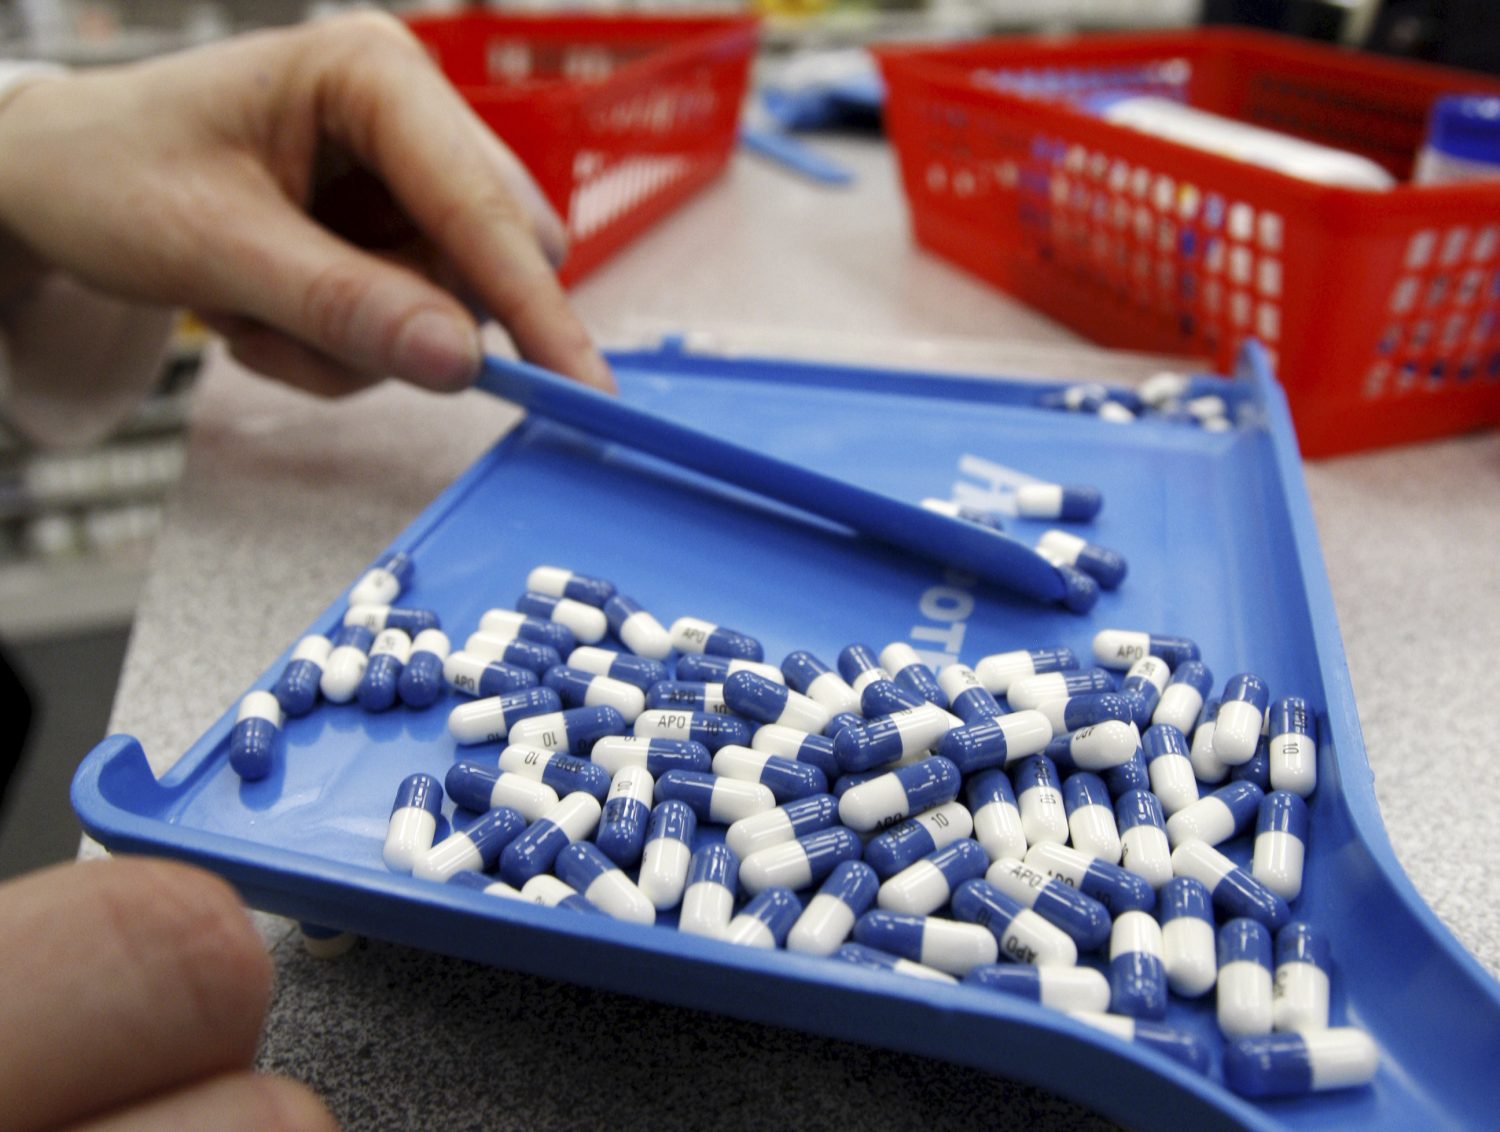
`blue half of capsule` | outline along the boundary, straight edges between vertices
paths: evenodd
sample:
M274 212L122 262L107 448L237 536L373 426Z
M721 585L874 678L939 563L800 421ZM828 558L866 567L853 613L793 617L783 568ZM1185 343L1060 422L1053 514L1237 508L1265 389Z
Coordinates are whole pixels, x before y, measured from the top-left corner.
M1112 796L1118 800L1125 795L1134 791L1145 791L1150 789L1150 778L1143 752L1139 747L1130 760L1118 766L1108 769L1101 776Z
M593 841L602 853L621 868L631 868L639 864L651 818L650 800L626 796L613 796L605 802Z
M1136 789L1128 792L1117 799L1115 809L1118 828L1122 835L1127 831L1141 825L1153 826L1165 832L1165 821L1159 800L1147 789Z
M795 691L754 672L744 671L731 674L724 682L724 699L730 710L743 717L763 723L777 723L786 709L789 693Z
M309 656L297 656L304 649L319 654L325 659L333 647L328 638L315 634L303 639L294 650L293 656L279 676L272 690L286 716L294 718L307 714L317 703L322 675L322 663Z
M878 893L879 881L872 869L862 861L850 859L837 864L818 890L818 895L829 895L843 903L851 909L856 917L864 913L874 902Z
M784 946L787 936L802 910L802 905L791 890L783 887L773 887L764 890L747 902L737 915L736 919L746 918L757 921L763 925L777 948Z
M861 715L851 712L841 712L834 715L823 730L823 736L831 740L836 738L839 732L850 726L862 725L865 721Z
M1054 566L1064 585L1064 592L1060 603L1070 611L1077 613L1088 613L1097 603L1101 593L1100 584L1095 578L1075 567L1064 564Z
M841 650L837 658L837 667L839 673L845 681L852 685L867 672L882 670L875 652L864 644L852 644Z
M1113 915L1132 910L1151 911L1157 903L1157 893L1146 879L1120 866L1098 858L1092 858L1077 885L1079 891L1099 902Z
M985 769L1000 767L1005 764L1008 752L1004 716L995 716L948 730L939 741L937 749L940 754L954 763L965 776Z
M255 781L266 777L272 769L282 730L274 721L265 718L255 717L238 720L232 731L229 744L228 761L239 777L247 781Z
M1207 887L1195 878L1182 876L1170 879L1160 890L1160 910L1158 918L1163 927L1173 919L1190 918L1204 921L1212 927L1215 923L1211 895Z
M1062 791L1065 809L1070 818L1075 811L1089 806L1098 805L1113 810L1113 801L1102 779L1094 773L1083 771L1076 771L1068 776L1063 782Z
M1217 965L1222 968L1233 962L1246 961L1255 963L1270 972L1272 968L1272 942L1270 934L1264 925L1255 920L1247 918L1236 918L1223 925L1217 934Z
M705 846L694 853L691 859L686 883L687 887L700 883L711 883L726 888L733 894L738 888L739 859L727 846L720 843Z
M865 847L864 858L882 880L887 879L912 864L934 853L938 848L932 832L925 823L909 818L893 826L871 839ZM984 858L983 850L971 839L944 846L945 850L957 845L968 845L979 851L979 857ZM982 875L985 866L981 866L978 875Z
M1010 872L1027 883L1032 894L1030 906L1035 912L1070 936L1081 951L1094 951L1109 939L1112 920L1109 912L1102 903L1066 883L1022 862L1016 862L1019 868L1010 868ZM1034 883L1041 877L1041 883Z
M1258 743L1254 754L1249 760L1230 769L1229 779L1233 782L1252 782L1266 794L1272 793L1270 775L1270 760L1267 742L1264 735Z
M949 710L967 724L973 724L1004 715L1008 712L989 691L981 686L972 686L953 697L949 705Z
M426 648L413 651L398 680L397 692L404 705L418 709L428 707L439 699L445 690L443 675L443 657Z
M1165 1017L1168 998L1168 986L1164 964L1161 957L1148 952L1129 950L1114 956L1110 959L1108 974L1111 989L1110 1012L1141 1019L1158 1021Z
M562 658L556 646L519 636L505 641L504 645L492 659L513 667L527 670L539 678L548 670L561 664ZM536 626L545 626L549 629L560 629L571 634L565 627L548 622L534 621Z
M667 667L659 661L644 657L626 653L619 653L614 656L603 675L632 685L646 692L654 685L669 678Z
M901 687L892 680L882 679L875 679L866 684L860 694L861 709L866 717L876 717L919 706L926 702L922 697Z
M544 816L528 824L507 844L499 855L499 871L502 878L518 888L531 878L551 870L560 853L573 842L566 829ZM507 812L502 808L491 813Z
M950 708L948 698L938 683L931 669L921 662L914 662L892 672L893 681L909 694L945 709Z
M361 624L345 624L338 629L331 639L332 648L351 647L367 653L373 643L375 636L374 632Z
M1277 933L1275 943L1276 963L1278 967L1287 963L1308 963L1319 968L1326 974L1332 975L1332 953L1327 937L1322 931L1304 922L1296 921L1287 924Z
M546 757L542 766L541 781L555 791L560 798L575 792L587 792L602 803L607 796L612 777L602 768L586 760L559 752Z

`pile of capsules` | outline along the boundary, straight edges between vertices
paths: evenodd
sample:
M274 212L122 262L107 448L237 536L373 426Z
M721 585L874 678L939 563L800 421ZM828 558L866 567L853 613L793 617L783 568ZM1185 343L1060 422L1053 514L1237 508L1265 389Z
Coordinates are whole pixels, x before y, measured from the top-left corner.
M1037 403L1042 407L1071 412L1092 414L1112 423L1131 423L1139 419L1148 418L1190 425L1209 431L1227 431L1234 428L1230 404L1223 395L1225 379L1211 376L1191 376L1161 371L1135 387L1111 386L1098 383L1082 383L1044 394Z
M762 949L782 947L921 978L1022 995L1207 1072L1211 1053L1199 1034L1166 1024L1169 993L1193 1000L1215 991L1226 1084L1243 1096L1286 1096L1367 1083L1377 1068L1374 1044L1360 1029L1330 1026L1330 956L1326 936L1290 911L1299 894L1316 766L1315 714L1301 697L1272 700L1259 676L1239 673L1208 703L1213 678L1190 639L1105 629L1092 640L1096 667L1083 670L1067 647L1007 652L931 672L908 644L845 647L834 669L804 650L770 666L754 637L689 616L665 626L609 582L547 565L532 570L516 610L491 609L460 651L452 651L432 612L392 607L411 573L410 560L395 554L360 580L339 634L304 638L271 692L248 694L230 740L230 764L247 779L266 775L277 755L282 715L304 715L322 698L379 712L396 703L427 708L452 690L467 696L448 717L460 755L442 781L420 772L399 783L382 856L390 869L493 894L648 924L675 909L677 930ZM445 796L476 820L434 844ZM1217 847L1240 835L1253 836L1252 864L1242 868Z

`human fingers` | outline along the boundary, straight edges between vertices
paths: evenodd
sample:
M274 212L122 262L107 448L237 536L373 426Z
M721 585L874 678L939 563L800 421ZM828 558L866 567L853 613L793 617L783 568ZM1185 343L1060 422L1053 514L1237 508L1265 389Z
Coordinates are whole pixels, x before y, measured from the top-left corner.
M0 885L0 965L6 992L0 996L0 1128L17 1132L81 1120L160 1091L250 1065L269 1000L272 968L264 947L230 886L208 874L176 863L124 858L59 866Z
M290 1080L245 1072L220 1076L172 1091L75 1126L70 1132L161 1132L173 1129L212 1129L216 1132L332 1132L338 1125L311 1089Z
M199 317L208 327L223 338L232 357L244 367L262 375L276 379L319 397L336 398L359 392L378 382L382 375L358 372L274 329L247 319L221 315L200 313Z
M561 240L561 226L536 225L520 201L531 179L517 180L520 164L464 103L412 36L396 21L369 15L359 39L331 40L328 51L319 54L316 78L324 129L383 179L403 208L450 260L498 318L526 358L601 389L614 390L612 376L569 303L539 243ZM339 30L346 32L355 25L347 21Z

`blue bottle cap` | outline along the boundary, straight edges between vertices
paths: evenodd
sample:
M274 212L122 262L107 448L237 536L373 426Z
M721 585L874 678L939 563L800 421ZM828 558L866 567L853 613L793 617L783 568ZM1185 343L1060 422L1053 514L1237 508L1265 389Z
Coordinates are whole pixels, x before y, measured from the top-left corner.
M1433 105L1428 124L1427 145L1449 156L1472 161L1500 165L1500 96L1450 95L1439 98Z

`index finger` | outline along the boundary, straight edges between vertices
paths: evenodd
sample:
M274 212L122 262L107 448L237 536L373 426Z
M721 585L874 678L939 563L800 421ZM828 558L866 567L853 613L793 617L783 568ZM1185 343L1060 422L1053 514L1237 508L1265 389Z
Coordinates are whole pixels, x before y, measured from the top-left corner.
M613 391L614 379L570 305L538 239L561 242L561 228L548 232L550 208L531 212L544 218L534 225L522 198L539 192L516 158L469 108L410 33L394 19L365 16L358 52L336 51L320 55L319 98L325 129L379 175L416 224L449 257L465 280L505 326L523 357L600 389Z

